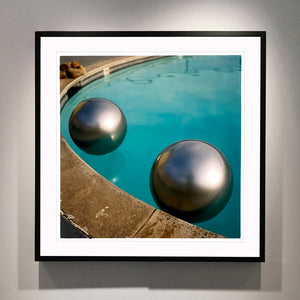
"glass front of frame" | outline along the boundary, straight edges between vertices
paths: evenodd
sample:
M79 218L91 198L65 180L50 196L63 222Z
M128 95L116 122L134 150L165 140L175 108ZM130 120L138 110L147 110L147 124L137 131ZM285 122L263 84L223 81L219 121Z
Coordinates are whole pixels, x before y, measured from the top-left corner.
M262 99L264 55L261 33L244 35L237 33L199 33L155 34L151 36L136 36L132 33L92 36L87 35L37 33L37 42L41 46L38 54L40 94L40 192L38 196L38 259L48 258L61 260L71 257L75 259L137 259L262 260L262 201L261 196L263 152L261 122L263 118ZM71 71L82 67L84 73L74 76Z

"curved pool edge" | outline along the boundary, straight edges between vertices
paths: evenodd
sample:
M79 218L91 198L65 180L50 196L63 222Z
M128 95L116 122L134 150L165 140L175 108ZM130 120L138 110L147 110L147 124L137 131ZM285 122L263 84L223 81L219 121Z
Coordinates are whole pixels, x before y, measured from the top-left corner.
M104 62L98 66L89 71L85 74L73 80L62 89L60 93L60 107L61 111L67 101L76 93L82 88L93 81L103 77L109 76L111 74L121 69L134 65L166 57L167 56L132 56L130 57L123 57L117 60L110 61L106 63Z
M73 225L81 230L87 237L94 238L224 238L219 235L198 227L166 213L149 205L127 193L110 182L94 170L79 157L70 147L62 136L60 137L61 151L61 214L65 218ZM101 66L74 80L63 89L60 95L61 103L61 107L80 89L87 84L99 78L104 77L108 67L109 73L135 64L159 58L154 56L150 57L127 57Z

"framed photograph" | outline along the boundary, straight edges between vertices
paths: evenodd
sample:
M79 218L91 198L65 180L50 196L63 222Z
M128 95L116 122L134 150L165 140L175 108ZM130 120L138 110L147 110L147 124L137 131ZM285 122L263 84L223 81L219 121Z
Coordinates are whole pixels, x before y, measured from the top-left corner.
M264 261L265 227L265 96L266 32L166 32L36 32L36 216L35 259L39 261L48 260L111 260L228 261Z

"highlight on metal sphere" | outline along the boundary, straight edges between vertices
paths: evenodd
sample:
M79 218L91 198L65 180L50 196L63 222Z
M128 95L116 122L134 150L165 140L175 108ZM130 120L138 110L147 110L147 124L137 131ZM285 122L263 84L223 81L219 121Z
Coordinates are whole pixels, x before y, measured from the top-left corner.
M153 197L159 207L169 213L186 220L200 222L207 220L217 215L226 205L229 200L232 191L233 179L231 168L225 156L215 147L205 142L198 140L184 140L175 143L169 146L160 153L153 164L150 175L150 186Z
M106 99L100 98L92 98L81 102L76 106L71 115L69 121L69 128L70 134L75 144L87 153L98 155L106 154L118 148L124 139L127 131L127 124L126 119L121 109L114 103Z

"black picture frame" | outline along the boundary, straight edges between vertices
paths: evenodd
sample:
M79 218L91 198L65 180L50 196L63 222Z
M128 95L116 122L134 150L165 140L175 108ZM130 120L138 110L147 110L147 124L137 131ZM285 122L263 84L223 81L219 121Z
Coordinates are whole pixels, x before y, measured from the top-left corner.
M123 260L132 261L222 261L265 262L265 257L265 142L266 103L265 99L266 87L266 32L262 31L145 31L108 31L104 32L98 31L36 31L35 36L35 120L36 124L35 141L35 261L100 261L104 260L119 261ZM259 82L255 82L259 90L257 102L260 106L256 108L260 113L255 121L259 132L259 136L257 142L259 149L259 157L257 174L259 178L257 185L259 196L257 200L258 205L257 210L258 211L256 228L258 228L256 236L255 254L247 255L229 255L192 255L184 253L181 255L170 255L164 253L159 255L137 255L126 252L126 254L94 254L90 255L86 249L81 252L84 254L72 253L69 248L67 251L53 251L45 248L44 241L48 238L43 225L45 222L45 214L43 211L46 201L43 197L46 181L45 176L48 172L45 168L44 161L48 159L45 150L45 124L43 119L45 107L43 93L45 89L52 88L45 85L49 78L45 78L45 68L47 68L44 58L46 49L49 45L46 42L55 39L59 41L70 38L88 38L92 40L100 38L122 38L122 40L129 38L137 39L144 38L154 40L157 38L179 38L192 40L191 44L196 43L202 38L215 38L218 46L218 37L223 42L228 38L231 42L232 39L249 40L255 39L257 48L259 46L259 56L256 62L257 71L259 69ZM62 54L56 54L62 49L47 49L48 53L53 52L53 56L57 57ZM59 61L56 59L54 71L58 74L59 66ZM70 88L67 93L69 97L77 91ZM54 245L59 242L59 237L53 237ZM52 87L57 89L57 78L53 79L56 86L52 85ZM55 104L54 110L59 110L59 105ZM58 230L56 229L51 231L57 234ZM58 224L56 220L52 223ZM57 102L62 100L60 97ZM52 64L51 58L49 64ZM56 216L59 217L59 211ZM59 136L57 140L59 144ZM48 176L52 176L53 172ZM88 245L85 247L92 247Z

